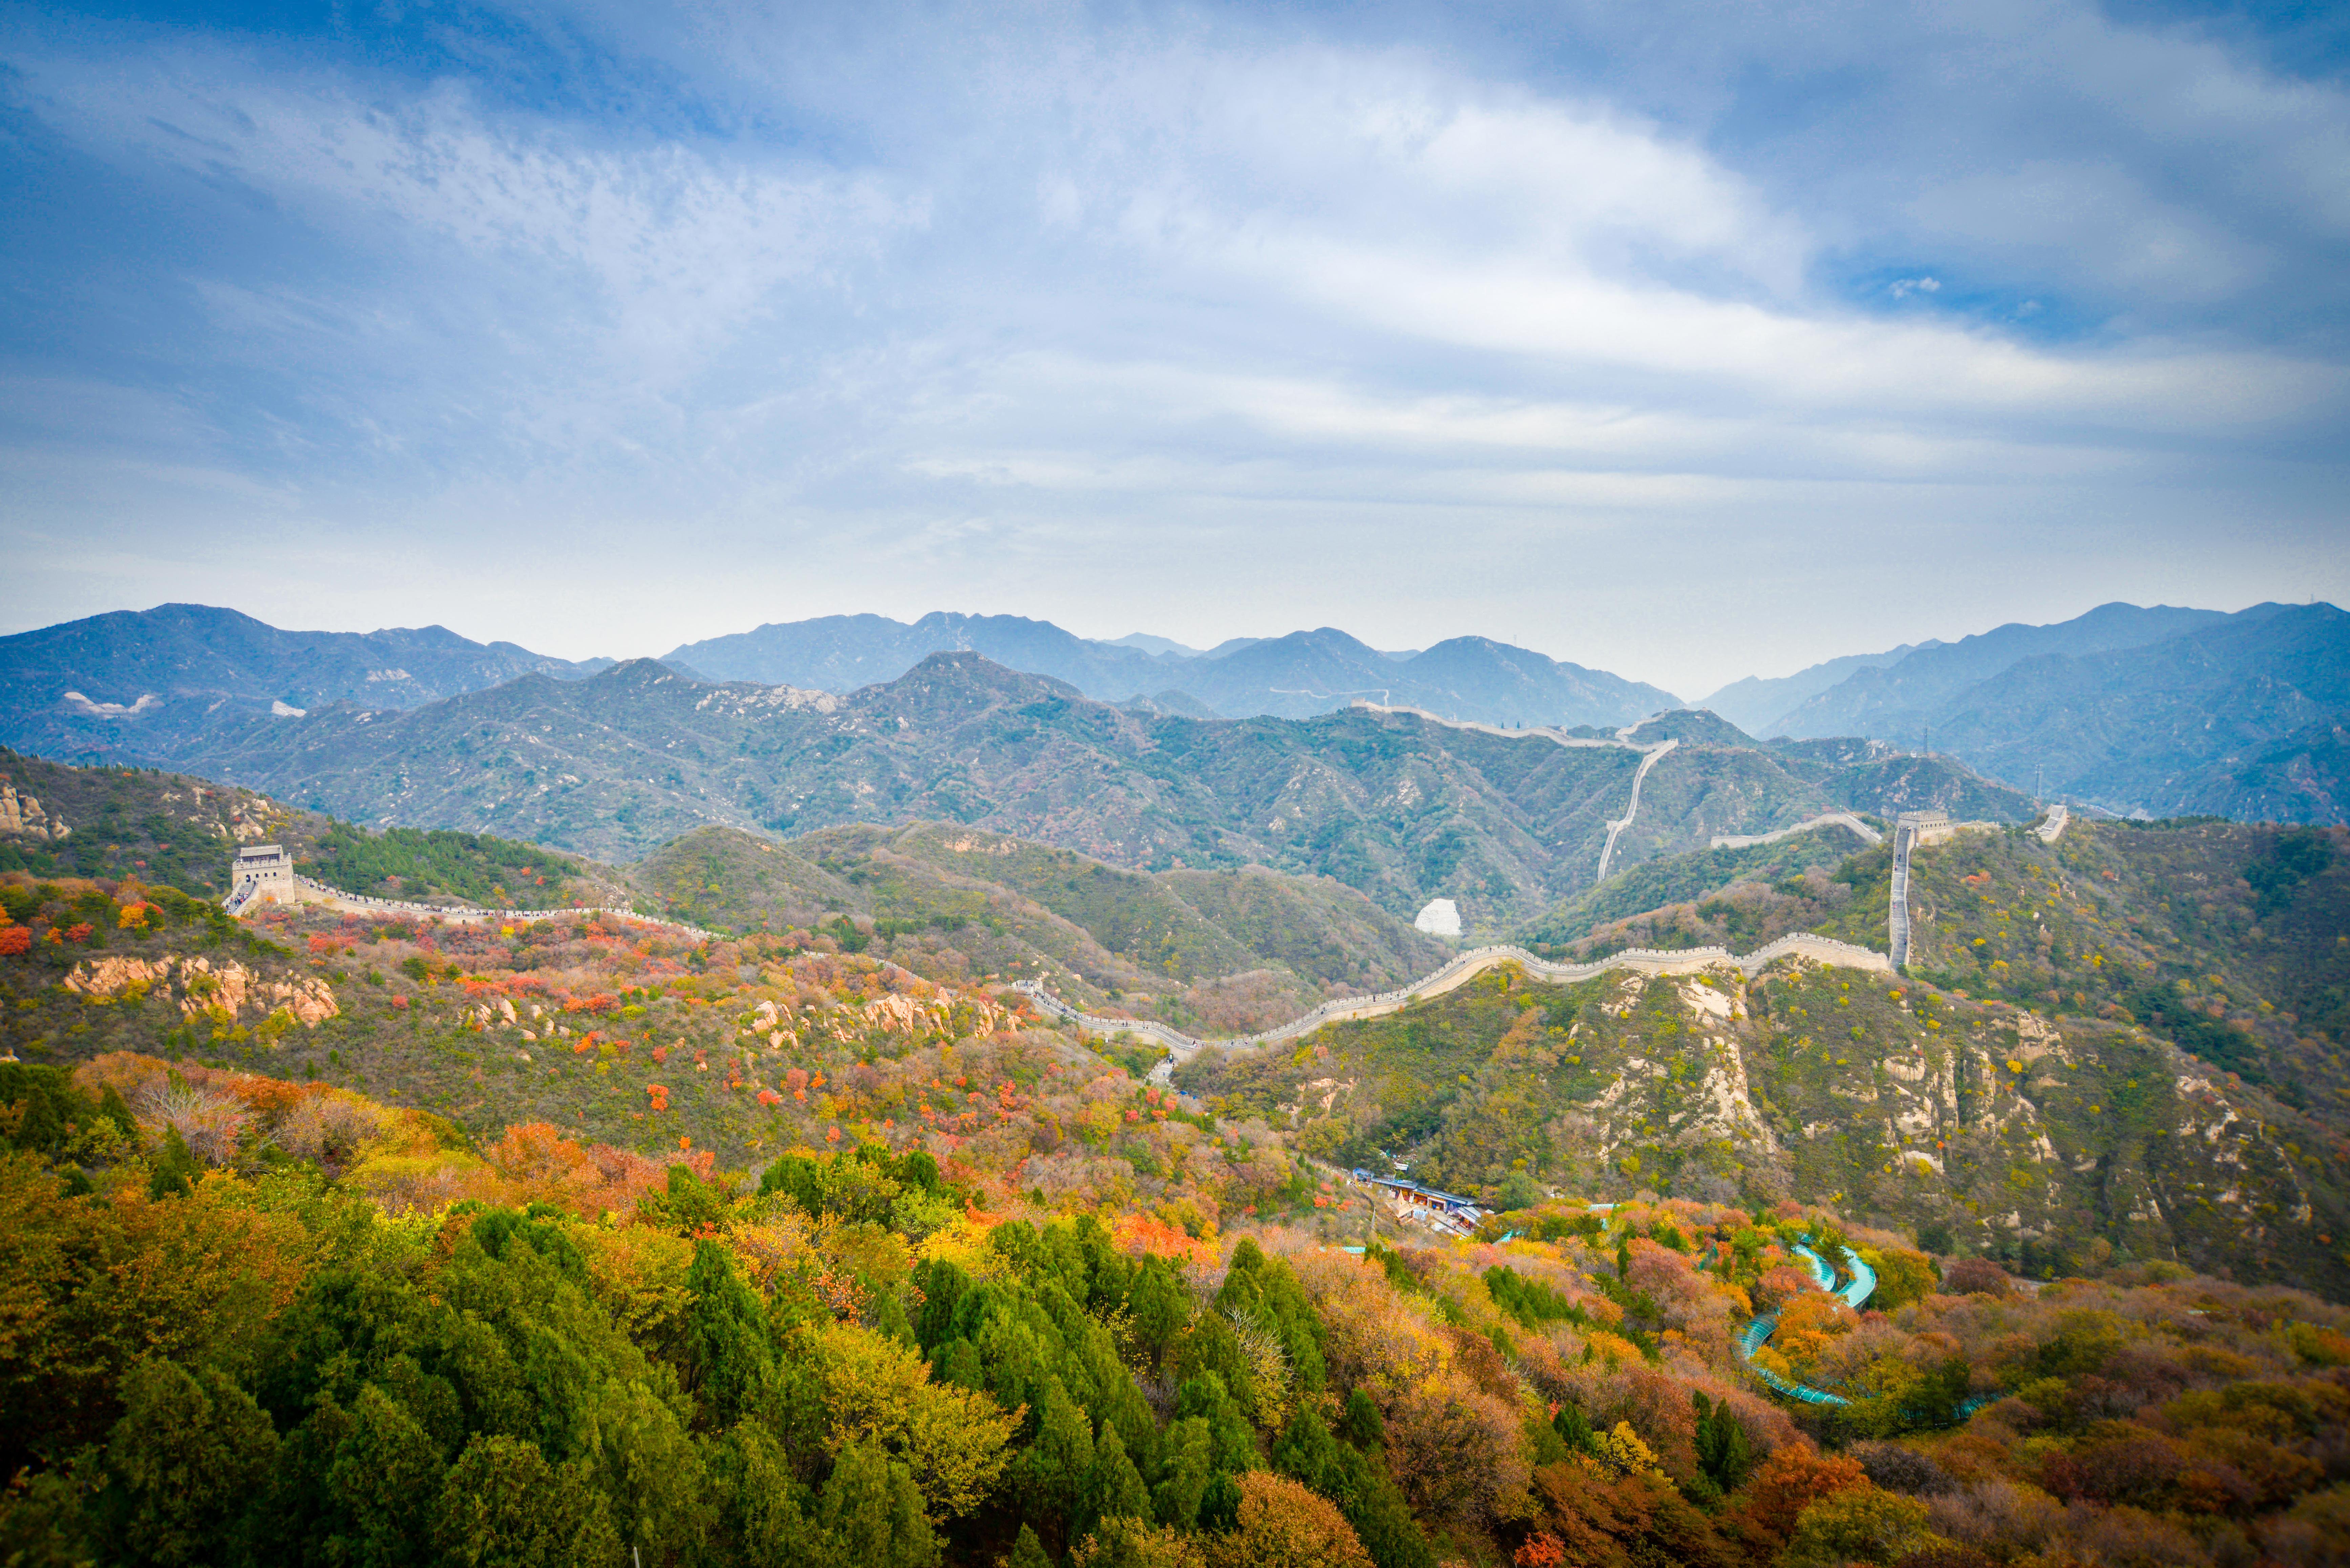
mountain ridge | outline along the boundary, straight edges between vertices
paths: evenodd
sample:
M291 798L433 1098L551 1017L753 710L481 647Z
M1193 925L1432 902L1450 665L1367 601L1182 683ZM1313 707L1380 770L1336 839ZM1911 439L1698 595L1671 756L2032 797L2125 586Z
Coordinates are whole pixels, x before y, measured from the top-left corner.
M1110 642L1078 638L1048 621L934 611L910 624L872 614L781 622L677 647L662 661L713 680L760 681L842 693L897 679L932 652L975 651L1006 667L1061 680L1101 701L1160 701L1179 692L1219 717L1308 717L1378 693L1454 718L1513 723L1625 723L1679 702L1663 690L1477 636L1458 637L1419 650L1378 650L1332 627L1270 638L1235 639L1201 652L1139 633Z
M1336 877L1407 919L1430 897L1453 897L1481 929L1499 929L1588 883L1612 819L1622 814L1641 752L1617 742L1561 746L1548 732L1445 723L1409 713L1351 708L1306 719L1204 720L1139 711L1090 700L1067 683L1006 669L972 653L938 653L896 681L840 696L785 688L699 681L653 659L628 660L579 683L536 675L401 713L335 705L295 720L227 714L203 751L175 763L374 826L429 826L492 833L628 862L695 826L725 826L786 836L821 826L951 819L1150 871L1256 865ZM1935 805L2021 820L2032 805L1942 760L1786 756L1753 745L1685 744L1651 771L1638 817L1620 836L1618 864L1706 844L1713 834L1769 831L1830 810L1894 811Z

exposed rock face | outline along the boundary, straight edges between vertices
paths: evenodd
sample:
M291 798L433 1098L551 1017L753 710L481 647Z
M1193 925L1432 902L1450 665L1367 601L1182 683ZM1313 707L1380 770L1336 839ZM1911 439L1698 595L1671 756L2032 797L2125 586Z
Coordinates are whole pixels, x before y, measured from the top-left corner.
M38 800L29 794L20 794L12 781L0 777L0 834L16 835L46 842L61 841L69 836L71 830L63 819L46 810Z
M307 1028L341 1012L329 984L317 977L267 981L234 960L216 967L204 956L151 960L116 956L84 961L62 982L69 990L89 998L119 1001L141 999L155 988L176 989L178 1003L184 1018L213 1014L215 1008L232 1021L247 1014L264 1017L281 1011Z
M1954 1244L2058 1272L2116 1256L2178 1262L2248 1279L2291 1279L2350 1289L2350 1262L2332 1241L2350 1225L2350 1201L2304 1119L2125 1019L2039 1016L1872 971L1792 959L1751 980L1725 964L1703 974L1611 973L1562 987L1499 969L1393 1016L1327 1027L1300 1048L1203 1054L1177 1071L1175 1083L1229 1114L1272 1112L1305 1148L1352 1164L1389 1154L1430 1185L1490 1202L1518 1172L1555 1192L1607 1202L1649 1193L1716 1201L1824 1200L1871 1223L1949 1234Z

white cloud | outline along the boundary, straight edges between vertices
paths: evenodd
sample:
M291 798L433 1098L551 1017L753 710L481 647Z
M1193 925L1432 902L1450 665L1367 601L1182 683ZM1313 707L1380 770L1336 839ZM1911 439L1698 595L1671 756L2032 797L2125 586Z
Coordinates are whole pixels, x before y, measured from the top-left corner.
M457 257L538 292L541 311L564 315L577 357L677 373L771 312L783 285L869 265L887 234L923 223L922 205L875 174L676 143L614 144L556 123L489 114L463 87L443 82L404 96L367 92L330 73L265 73L226 51L188 44L155 60L99 69L63 57L20 60L31 95L56 124L111 161L171 165L195 178L234 181L358 247L391 246L397 262L444 269ZM247 289L244 326L265 331L316 329L291 313L318 310L317 299L265 303Z
M463 618L409 601L467 594L476 629L574 651L658 650L734 612L1005 607L1080 622L1078 607L1147 587L1191 641L1328 619L1391 645L1508 626L1554 652L1686 683L1706 659L1743 659L1783 606L1654 630L1659 607L1734 604L1784 568L1792 591L1861 604L1887 539L1960 540L2089 578L2134 551L2195 587L2310 559L2309 538L2339 535L2339 455L2293 462L2341 424L2345 370L2324 338L2230 327L2242 300L2308 277L2307 254L2344 223L2339 93L2269 78L2207 42L2128 31L2069 5L1832 6L1799 20L1672 12L1579 84L1522 55L1351 44L1206 14L968 13L822 29L747 9L701 13L645 78L695 133L658 138L635 118L520 104L461 74L421 83L177 33L96 45L6 45L27 112L81 154L251 233L245 248L158 245L153 286L190 308L117 398L106 353L32 372L71 395L0 403L7 472L37 480L0 517L70 550L76 515L135 518L18 596L126 573L139 531L191 517L194 554L235 534L230 482L252 485L281 537L306 535L339 606L400 598L380 619ZM630 562L592 631L527 594L439 585L435 550L540 566L574 606ZM1788 49L1833 83L1761 132L1734 102L1744 70L1798 80ZM1981 556L1945 592L1991 605L2014 576ZM651 8L610 23L641 44L673 23ZM2014 329L2044 299L2071 338ZM2253 192L2181 173L2231 159ZM1625 7L1596 7L1575 25L1633 26ZM1673 593L1641 578L1669 550Z

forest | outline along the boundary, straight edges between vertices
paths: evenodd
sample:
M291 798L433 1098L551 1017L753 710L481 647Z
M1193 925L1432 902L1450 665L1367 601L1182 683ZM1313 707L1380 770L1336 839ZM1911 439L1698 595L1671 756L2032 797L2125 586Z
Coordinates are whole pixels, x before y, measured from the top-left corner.
M2286 1288L2248 1289L2156 1266L2032 1289L1983 1261L1941 1261L1814 1209L1547 1203L1514 1217L1516 1238L1438 1247L1398 1238L1350 1253L1289 1224L1193 1235L1147 1214L1038 1203L1006 1174L900 1139L785 1153L755 1174L582 1145L539 1123L472 1147L443 1121L327 1087L116 1054L75 1068L0 1067L10 1147L0 1158L0 1394L11 1486L0 1512L0 1549L11 1563L652 1563L1635 1564L2336 1563L2350 1523L2350 1340L2343 1311ZM1846 1392L1825 1409L1773 1403L1740 1370L1735 1331L1753 1313L1777 1314L1766 1366ZM1796 1244L1874 1262L1879 1294L1855 1315L1792 1263ZM452 1184L429 1205L369 1196L384 1169L440 1168Z
M1657 1036L1701 1057L1730 1002L1758 1015L1757 1051L1787 1053L1788 1104L1841 1081L1811 1043L1825 1020L1897 1064L1916 1038L2013 1028L1993 1006L1791 965L1734 997L1680 982L1544 989L1502 972L1443 1002L1274 1057L1289 1080L1196 1095L1147 1082L1148 1056L1043 1025L1008 988L932 982L811 930L712 940L618 917L566 914L485 926L274 908L243 922L166 887L0 877L0 1558L10 1563L1410 1565L2025 1565L2333 1563L2350 1537L2350 1314L2301 1289L2194 1272L2150 1244L2002 1257L1950 1227L1872 1224L1856 1164L1794 1173L1810 1199L1721 1177L1700 1144L1673 1178L1661 1127L1708 1091L1666 1074L1625 1127L1639 1155L1543 1164L1542 1122L1500 1115L1539 1073L1573 1089ZM1301 1089L1380 1051L1464 1068L1433 1120L1496 1213L1459 1241L1379 1215L1297 1106ZM1877 1281L1858 1311L1814 1276L1815 1256L1835 1285Z

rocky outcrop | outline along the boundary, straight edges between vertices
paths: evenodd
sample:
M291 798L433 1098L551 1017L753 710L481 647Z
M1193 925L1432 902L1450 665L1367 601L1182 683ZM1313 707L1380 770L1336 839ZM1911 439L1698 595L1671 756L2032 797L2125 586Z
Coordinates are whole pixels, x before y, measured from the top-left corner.
M234 960L216 965L203 956L145 960L122 955L82 961L62 982L67 989L89 999L109 1002L140 1001L159 989L175 999L184 1017L264 1018L280 1012L309 1029L341 1012L328 981L317 976L269 981Z
M62 818L46 810L38 800L29 794L21 794L11 781L0 777L0 834L17 836L44 842L61 841L69 836L71 829Z

